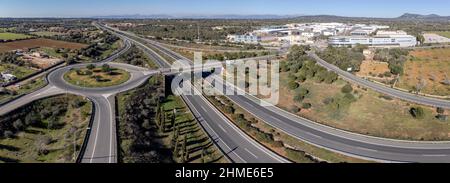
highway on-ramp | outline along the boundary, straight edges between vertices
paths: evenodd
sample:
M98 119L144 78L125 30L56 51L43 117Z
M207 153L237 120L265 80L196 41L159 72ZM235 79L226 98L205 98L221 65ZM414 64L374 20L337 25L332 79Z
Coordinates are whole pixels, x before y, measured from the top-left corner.
M256 117L270 125L298 139L326 149L356 157L378 161L387 162L450 162L450 142L446 141L439 142L411 141L406 141L381 138L357 134L325 126L304 118L299 117L283 110L275 106L260 106L260 100L253 96L249 95L227 95L228 98L248 112L252 113ZM175 59L188 59L164 47L153 41L146 41L150 44L162 52ZM227 89L235 89L234 85L227 83L223 83L228 86Z
M230 161L238 163L286 163L290 161L273 152L260 144L246 134L236 126L219 111L213 106L210 103L203 95L198 94L196 95L181 95L181 96L188 106L203 128L222 151L227 156ZM171 66L167 61L147 46L139 41L136 41L137 37L131 36L126 33L122 32L121 36L125 37L130 36L128 39L137 45L155 61L156 61L158 65L162 66L161 71L166 69ZM99 27L118 33L110 27L99 25Z

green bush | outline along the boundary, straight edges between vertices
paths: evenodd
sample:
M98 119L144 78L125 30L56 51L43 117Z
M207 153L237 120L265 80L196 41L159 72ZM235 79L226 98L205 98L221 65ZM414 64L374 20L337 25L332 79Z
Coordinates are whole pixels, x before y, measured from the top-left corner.
M288 86L289 89L292 90L296 89L300 86L299 85L297 82L293 81L289 81Z
M444 108L439 107L436 109L437 113L442 114L445 112Z
M224 112L228 114L233 114L235 110L232 106L227 105L226 107L225 105Z
M310 103L303 103L302 106L303 109L310 109L312 106L312 104Z
M411 108L410 109L410 114L415 118L419 119L423 119L424 117L424 111L422 107L413 107Z
M342 87L341 91L344 93L351 93L353 90L352 86L349 84L347 84L343 87Z

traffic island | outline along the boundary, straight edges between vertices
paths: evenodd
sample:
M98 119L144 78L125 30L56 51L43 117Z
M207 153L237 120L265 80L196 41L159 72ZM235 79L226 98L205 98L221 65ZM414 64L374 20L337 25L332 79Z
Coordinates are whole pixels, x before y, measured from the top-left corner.
M101 66L96 66L92 64L82 68L73 68L68 72L64 74L64 80L69 83L76 86L92 88L107 87L118 85L124 83L130 79L130 73L124 70L116 68L110 67L109 65L105 64Z

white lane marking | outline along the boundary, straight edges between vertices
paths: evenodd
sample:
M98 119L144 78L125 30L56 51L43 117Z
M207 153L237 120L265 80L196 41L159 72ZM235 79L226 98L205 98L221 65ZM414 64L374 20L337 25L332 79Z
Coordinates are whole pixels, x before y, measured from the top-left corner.
M250 143L254 145L254 146L262 151L274 159L280 162L289 162L289 161L284 159L284 158L273 152L264 147L260 144L252 139L247 135L240 129L239 129L230 121L221 114L223 113L221 113L205 98L200 94L200 98L215 112L221 117L223 121L225 121L227 125L231 127L236 132L240 135ZM196 88L194 88L194 92L199 93L200 93Z
M201 105L200 107L204 110L203 111L207 112L208 111L204 108L205 107Z
M94 146L90 161L91 164L93 161L93 160L95 153L97 144L98 134L98 130L100 127L101 115L98 115L97 128L95 130L96 133L94 141ZM100 107L96 102L97 108L97 109L101 109L98 107Z
M218 125L226 134L227 132L219 123Z
M378 150L371 149L360 147L356 147L357 149L369 151L376 152L378 152Z
M258 157L246 148L243 149L246 151L257 159L258 159Z
M434 157L445 157L448 155L442 154L424 154L421 156Z
M112 163L112 153L113 141L112 136L113 138L113 124L114 124L113 120L114 120L112 115L113 115L112 107L110 102L107 97L106 100L107 100L109 107L110 113L109 117L110 115L110 140L109 157L109 163Z
M308 134L317 138L323 139L322 138L322 137L318 135L316 135L310 132L305 132Z
M222 144L226 146L227 149L228 147L228 150L241 160L243 163L247 163L247 161L246 161L242 158L226 144L221 138L214 130L205 120L203 124L205 124L211 131L214 135L215 136L218 138L218 142L216 143L219 143L219 141L222 141ZM190 104L187 104L191 106L192 110L196 110L194 111L199 114L201 117L201 114L194 106L188 98L189 97L185 97L186 100L185 101ZM199 122L201 123L200 120Z

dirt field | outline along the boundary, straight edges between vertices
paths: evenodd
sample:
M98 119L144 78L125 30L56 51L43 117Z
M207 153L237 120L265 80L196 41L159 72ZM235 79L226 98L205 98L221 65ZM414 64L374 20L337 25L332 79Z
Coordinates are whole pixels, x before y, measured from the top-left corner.
M26 49L40 47L62 48L77 49L84 48L84 47L88 46L84 44L67 42L48 39L39 38L37 39L32 39L26 40L16 41L5 43L0 43L0 52L5 52L14 50L19 49Z
M412 91L421 80L425 83L425 87L420 92L436 95L446 96L450 95L450 86L442 84L446 76L450 78L450 48L443 48L441 49L421 50L417 50L410 53L410 59L405 63L403 76L401 77L397 87L404 88Z
M47 68L59 62L62 59L54 58L46 58L36 57L32 55L28 54L24 54L23 59L38 66L38 68L42 69L43 68Z
M383 74L386 72L390 72L389 65L387 62L371 61L363 61L360 67L360 71L355 75L362 77L371 76L378 76L379 74Z

